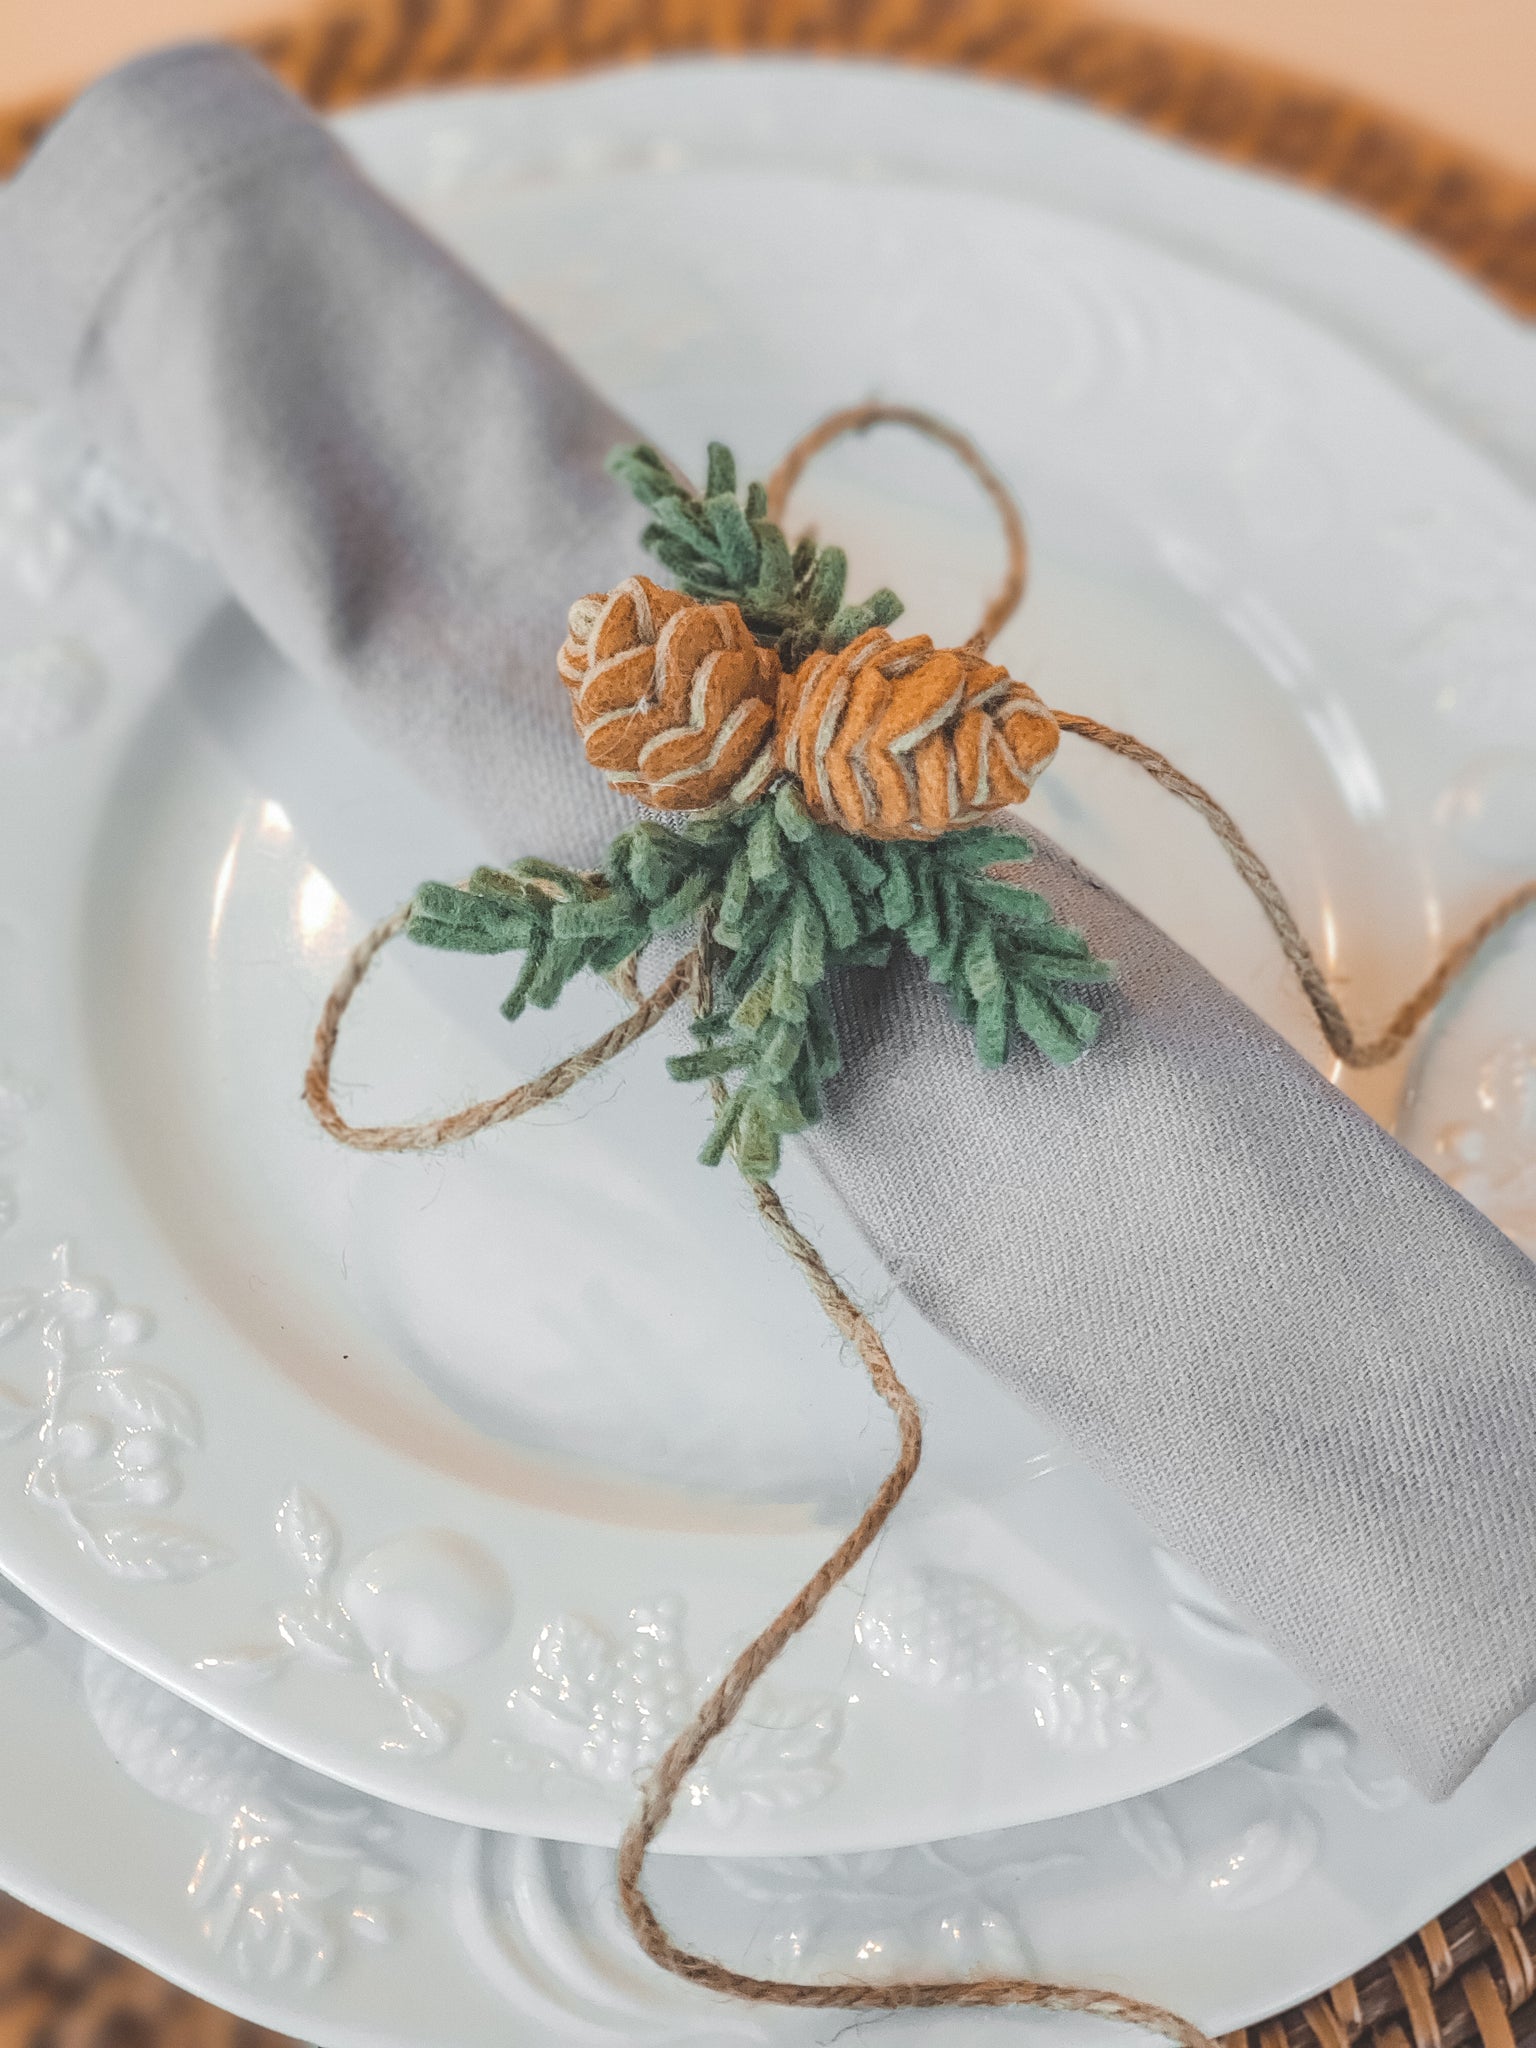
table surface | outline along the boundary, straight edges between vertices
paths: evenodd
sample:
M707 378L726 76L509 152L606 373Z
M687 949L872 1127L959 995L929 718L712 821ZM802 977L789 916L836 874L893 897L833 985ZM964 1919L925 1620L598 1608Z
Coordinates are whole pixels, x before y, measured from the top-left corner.
M1234 52L1284 65L1383 104L1519 171L1536 175L1536 0L1103 0L1102 13L1224 45ZM252 32L279 17L293 18L315 0L0 0L0 100L20 102L66 92L122 58L163 41L201 34Z

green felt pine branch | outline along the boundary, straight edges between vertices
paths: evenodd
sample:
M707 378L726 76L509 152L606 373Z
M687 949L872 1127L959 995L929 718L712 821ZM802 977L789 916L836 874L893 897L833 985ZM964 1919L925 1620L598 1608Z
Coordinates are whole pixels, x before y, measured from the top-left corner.
M838 650L872 626L891 624L903 608L892 591L881 588L861 604L846 604L847 559L842 548L820 548L809 533L792 549L779 526L768 517L767 494L761 483L752 482L739 502L735 458L723 444L711 443L705 491L698 495L678 480L655 449L643 444L616 449L608 464L654 515L642 538L687 595L708 603L736 602L750 631L761 644L775 646L785 669L794 669L818 649Z
M464 887L428 882L416 892L406 930L416 942L439 949L484 954L523 951L522 971L501 1009L514 1022L529 1005L549 1009L579 972L611 973L658 935L693 922L718 886L725 860L653 823L641 822L616 838L600 874L581 873L538 859L524 859L507 871L478 868Z
M812 820L794 783L785 780L771 796L727 818L694 821L678 831L645 821L618 835L600 873L584 874L531 859L507 871L479 869L463 889L427 883L414 900L408 930L419 943L460 951L526 955L503 1013L514 1019L530 1004L548 1008L580 971L611 972L661 933L701 920L709 937L711 999L693 1028L699 1049L668 1061L674 1078L720 1082L722 1101L701 1157L712 1165L731 1152L746 1175L767 1180L778 1168L782 1138L819 1120L824 1086L840 1065L829 978L843 968L885 964L898 943L922 961L975 1041L981 1066L1000 1067L1019 1035L1058 1064L1072 1060L1095 1040L1099 1014L1066 991L1108 981L1113 972L1039 895L998 879L991 869L1030 858L1029 844L1013 834L978 827L927 841L878 841L855 837Z
M675 1079L731 1078L701 1158L715 1164L731 1149L748 1178L770 1179L779 1164L781 1139L820 1119L823 1083L837 1073L840 1059L829 991L829 973L841 967L885 964L891 947L879 902L881 871L859 840L811 820L793 783L785 781L771 798L751 808L724 880L712 923L713 979L710 1009L694 1024L701 1050L668 1061Z
M956 1017L974 1034L980 1065L996 1069L1007 1061L1015 1033L1031 1041L1052 1063L1069 1064L1094 1042L1100 1024L1097 1010L1066 995L1066 989L1105 983L1113 978L1113 967L1095 956L1080 932L1059 922L1045 897L994 877L988 870L1029 856L1027 844L1008 832L979 828L943 836L932 842L889 842L881 847L889 869L883 900L887 918L914 954L926 963L930 979L944 986Z

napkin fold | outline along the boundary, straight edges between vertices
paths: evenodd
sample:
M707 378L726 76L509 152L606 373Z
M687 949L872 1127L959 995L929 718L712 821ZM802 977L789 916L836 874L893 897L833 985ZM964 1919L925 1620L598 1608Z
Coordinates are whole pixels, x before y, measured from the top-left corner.
M1536 1267L1154 927L1058 851L1041 842L1033 881L1120 971L1097 1049L1064 1073L1026 1051L986 1074L942 1002L911 966L849 977L837 993L847 1063L823 1126L803 1140L921 1309L1039 1411L1252 1626L1431 1796L1447 1793L1536 1691ZM139 61L92 88L0 198L0 364L12 389L77 404L106 443L152 470L251 613L285 653L469 815L498 859L531 851L589 864L633 812L585 765L553 667L569 601L639 568L636 513L601 469L606 450L633 431L539 338L368 184L329 134L256 66L232 51L197 46Z

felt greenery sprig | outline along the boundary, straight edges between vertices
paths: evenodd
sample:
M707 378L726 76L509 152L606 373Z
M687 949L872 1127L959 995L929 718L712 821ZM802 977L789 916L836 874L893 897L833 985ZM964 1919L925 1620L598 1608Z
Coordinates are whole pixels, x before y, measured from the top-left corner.
M609 461L655 515L644 539L678 580L670 590L639 577L576 601L558 664L589 761L614 784L677 822L640 821L614 839L601 870L582 873L537 858L477 872L463 888L428 883L417 894L406 929L418 943L456 951L524 954L504 1015L554 1004L578 973L614 975L661 935L699 927L695 1049L668 1061L675 1079L711 1082L718 1112L700 1157L713 1166L730 1153L750 1180L776 1173L783 1138L816 1124L840 1058L832 986L839 972L887 965L897 948L921 962L974 1042L981 1067L1001 1067L1020 1038L1064 1064L1094 1043L1099 1014L1071 993L1113 977L1079 933L1059 922L1044 898L997 875L1032 856L1028 841L980 821L1023 797L1060 736L1051 712L975 646L937 651L924 635L896 641L884 629L902 608L890 590L846 605L846 556L807 537L791 550L757 482L740 499L730 450L711 444L705 492L693 494L648 446L619 449Z
M781 1139L820 1120L823 1086L841 1067L830 979L847 968L885 966L898 945L921 961L973 1038L982 1067L1001 1067L1016 1036L1030 1040L1054 1063L1073 1060L1095 1039L1098 1013L1066 992L1112 976L1080 934L1058 922L1043 896L993 878L992 867L1029 858L1031 846L1014 834L979 827L927 842L863 840L812 819L791 780L784 780L770 798L726 818L690 822L677 831L645 820L617 836L600 872L583 874L540 860L524 860L506 872L481 868L464 888L428 883L417 893L409 935L428 946L478 953L524 952L523 966L502 1010L513 1020L528 1006L551 1007L580 972L611 973L656 937L702 920L710 945L710 1002L692 1026L700 1048L668 1061L678 1080L719 1079L726 1091L701 1158L715 1165L730 1151L748 1178L768 1179L779 1166Z
M728 447L710 443L705 491L697 495L678 479L655 449L643 443L614 450L608 466L653 514L641 541L672 574L680 591L704 603L734 602L758 643L775 647L783 668L794 669L816 649L838 650L871 627L889 625L904 609L896 593L882 587L861 604L846 604L847 558L841 547L821 547L810 533L791 548L780 526L769 518L766 487L754 481L738 501L736 460Z

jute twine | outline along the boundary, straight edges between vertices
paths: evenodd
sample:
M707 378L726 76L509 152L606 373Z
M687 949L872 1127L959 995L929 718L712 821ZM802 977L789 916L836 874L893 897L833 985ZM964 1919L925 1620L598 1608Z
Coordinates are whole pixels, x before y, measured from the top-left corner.
M1013 1977L811 1983L755 1977L683 1948L662 1926L641 1885L646 1856L700 1758L737 1717L757 1681L870 1549L907 1491L922 1455L922 1418L872 1322L836 1279L814 1244L797 1228L768 1182L748 1183L765 1225L799 1270L830 1323L858 1354L873 1388L893 1414L899 1438L898 1456L852 1531L741 1654L650 1773L618 1850L617 1869L621 1907L641 1949L662 1969L703 1989L758 2003L807 2009L891 2010L1015 2006L1088 2013L1141 2026L1187 2048L1214 2048L1200 2029L1163 2007L1120 1993ZM635 960L611 977L632 1008L617 1025L526 1084L451 1115L414 1124L360 1127L348 1123L334 1102L331 1075L341 1022L375 958L405 929L409 909L401 908L374 928L351 953L321 1013L303 1097L323 1129L341 1143L369 1152L427 1151L457 1142L553 1101L631 1046L686 994L699 1015L709 1007L713 940L707 922L698 942L648 996L641 993ZM1332 1051L1347 1066L1369 1069L1393 1059L1490 937L1536 901L1536 881L1510 892L1453 945L1380 1033L1366 1039L1351 1025L1270 870L1228 812L1208 791L1146 743L1082 714L1057 711L1062 728L1135 764L1207 822L1267 917ZM870 403L831 414L792 448L767 485L771 515L776 518L811 457L842 436L885 423L902 424L948 448L981 484L1000 513L1007 549L1006 575L969 645L982 651L1017 607L1027 580L1027 549L1022 517L1010 490L968 436L919 409Z
M997 513L1004 535L1007 559L1004 577L967 646L982 653L1022 602L1028 575L1028 543L1021 510L1009 486L986 460L974 442L960 430L921 409L871 401L831 413L794 444L770 476L766 486L769 517L781 525L788 498L812 459L835 441L882 424L903 425L949 450L983 487Z

